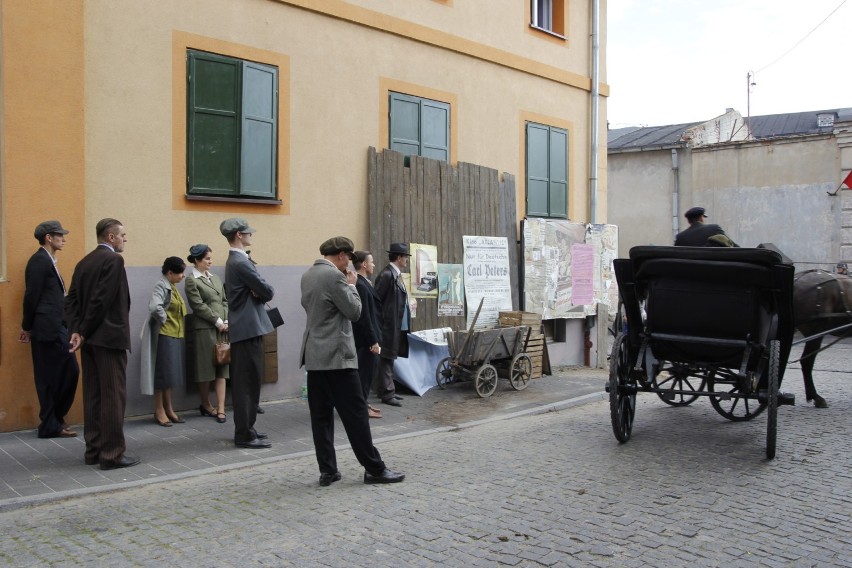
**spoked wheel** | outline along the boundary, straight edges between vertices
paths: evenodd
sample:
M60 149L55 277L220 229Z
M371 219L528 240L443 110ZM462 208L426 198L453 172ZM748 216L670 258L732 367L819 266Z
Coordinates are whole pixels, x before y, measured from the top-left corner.
M630 377L630 359L624 334L622 333L617 336L614 342L610 363L609 394L611 417L613 432L617 440L622 443L626 442L630 439L635 412L636 390L636 381Z
M690 375L688 369L675 366L668 373L667 377L662 377L658 375L654 377L653 382L654 388L661 389L665 392L657 392L658 397L664 402L672 406L687 406L696 400L699 395L695 394L688 394L673 391L688 391L695 392L704 390L706 382L706 377L699 378Z
M715 381L712 373L707 382L709 392L720 392L720 396L710 395L710 401L714 409L722 416L731 421L749 421L758 415L766 409L767 404L756 399L742 398L738 396L741 392L739 385L734 381Z
M768 401L767 405L768 411L767 424L766 455L767 459L772 460L776 454L777 417L779 382L780 354L780 341L773 339L770 343L769 355L768 390Z
M446 385L454 380L452 367L450 363L451 359L449 356L440 361L436 368L436 383L439 388L444 389Z
M522 353L515 356L512 360L510 368L509 377L510 385L514 390L519 391L526 388L531 377L532 371L532 361L528 355Z
M478 395L483 398L489 397L496 389L498 377L497 371L495 367L489 364L483 364L478 370L475 377L475 388Z

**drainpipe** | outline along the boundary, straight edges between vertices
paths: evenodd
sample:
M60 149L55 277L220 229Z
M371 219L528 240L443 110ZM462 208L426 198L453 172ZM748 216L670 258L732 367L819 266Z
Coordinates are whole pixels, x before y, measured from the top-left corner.
M598 179L598 160L599 88L599 0L591 0L592 18L592 40L591 44L592 50L591 102L590 149L591 153L590 162L589 197L590 209L589 222L595 225L596 221Z
M679 170L677 149L672 149L671 151L673 178L672 213L672 229L673 233L672 238L673 243L678 233L679 213Z

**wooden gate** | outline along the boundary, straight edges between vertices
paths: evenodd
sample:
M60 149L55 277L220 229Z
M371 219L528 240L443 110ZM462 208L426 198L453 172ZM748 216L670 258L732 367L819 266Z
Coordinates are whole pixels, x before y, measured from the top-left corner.
M385 149L379 153L372 146L368 152L369 243L378 272L388 263L386 251L391 242L419 243L437 246L438 263L463 264L463 235L508 237L513 309L518 310L518 244L515 184L514 176L505 172L501 175L494 169L460 162L457 167L441 161L415 156L406 157L400 153ZM437 317L437 299L419 299L416 317L412 322L413 331L443 327L450 327L457 330L466 328L464 317Z

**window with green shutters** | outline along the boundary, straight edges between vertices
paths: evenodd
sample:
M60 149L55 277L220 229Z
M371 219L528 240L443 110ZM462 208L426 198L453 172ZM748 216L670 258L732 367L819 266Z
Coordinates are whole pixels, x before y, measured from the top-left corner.
M187 113L187 194L195 196L265 199L275 200L277 196L278 86L278 71L277 67L189 49L187 53L188 108Z
M450 104L399 93L391 92L389 110L390 115L389 126L390 149L408 155L416 155L449 162L450 152Z
M568 176L568 130L530 122L526 122L526 191L527 215L533 217L567 218Z

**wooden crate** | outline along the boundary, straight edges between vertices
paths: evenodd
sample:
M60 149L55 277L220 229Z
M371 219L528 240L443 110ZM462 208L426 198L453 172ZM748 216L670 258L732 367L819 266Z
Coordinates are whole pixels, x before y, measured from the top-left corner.
M277 329L273 329L273 331L263 336L264 364L264 375L262 381L264 383L274 383L278 381L278 362L277 339Z
M532 328L527 346L526 353L530 358L532 363L532 378L538 378L542 377L545 342L545 337L541 330L542 319L540 314L518 311L500 311L498 317L499 325L503 327L525 325Z

